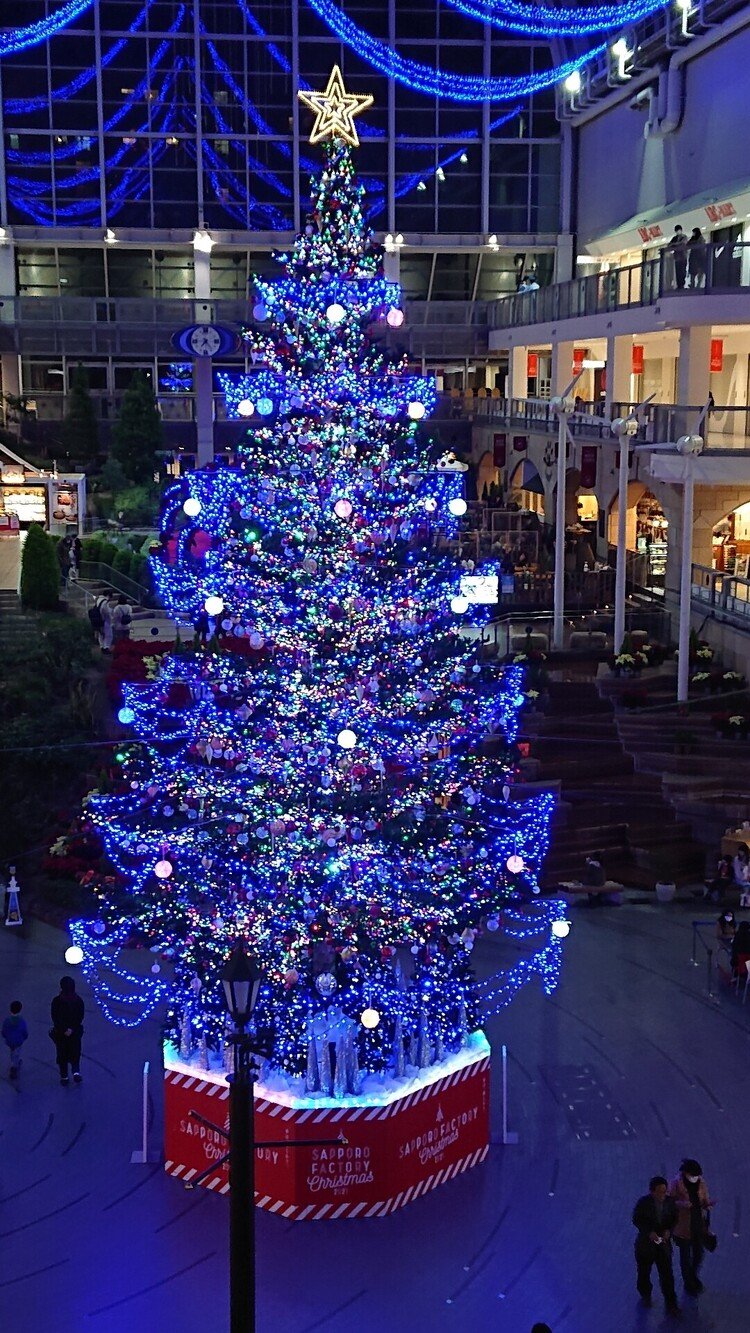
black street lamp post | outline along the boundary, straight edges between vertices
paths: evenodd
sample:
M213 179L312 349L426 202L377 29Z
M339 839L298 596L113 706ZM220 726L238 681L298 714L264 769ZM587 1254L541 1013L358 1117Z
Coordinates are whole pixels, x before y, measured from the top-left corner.
M228 1151L217 1161L184 1183L186 1189L193 1190L225 1163L229 1164L230 1196L230 1333L255 1333L255 1206L254 1171L256 1147L285 1149L347 1144L344 1134L331 1138L322 1138L254 1142L254 1083L258 1070L253 1056L267 1057L271 1052L246 1031L257 1001L262 975L255 961L246 954L240 943L233 952L221 976L229 1012L234 1024L231 1040L234 1047L234 1072L228 1079L230 1086L230 1128L228 1132L193 1109L188 1112L190 1116L228 1142Z
M234 1069L231 1079L230 1098L229 1172L230 1176L230 1333L255 1333L255 1290L254 1119L253 1086L257 1070L246 1028L254 1010L261 982L261 972L239 945L231 956L222 974L228 1009L233 1021Z

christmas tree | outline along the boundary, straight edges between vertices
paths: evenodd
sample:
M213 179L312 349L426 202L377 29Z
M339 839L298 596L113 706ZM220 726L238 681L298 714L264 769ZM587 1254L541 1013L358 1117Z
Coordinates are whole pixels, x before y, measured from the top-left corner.
M153 580L165 607L195 630L193 644L163 658L151 684L126 687L120 719L136 739L122 750L122 784L114 794L93 797L87 806L117 873L99 887L99 918L72 927L90 977L114 1021L133 1022L167 999L167 1034L184 1058L222 1049L226 1024L219 973L239 940L263 968L264 980L253 1023L272 1053L267 1067L309 1093L356 1094L366 1073L394 1076L438 1063L464 1045L481 1021L479 994L469 957L479 928L546 939L504 988L503 997L536 972L553 986L561 952L550 925L559 912L538 903L538 872L547 844L552 797L510 801L523 670L486 661L479 627L483 611L465 597L451 543L465 509L462 471L428 440L423 422L435 400L434 385L389 352L383 331L402 323L399 287L382 277L380 249L367 229L348 144L328 140L308 219L276 281L256 281L255 328L247 334L253 372L223 381L230 415L248 421L238 465L193 473L174 484L165 496L160 547L152 557ZM152 950L154 976L137 978L111 967L114 951L127 944Z

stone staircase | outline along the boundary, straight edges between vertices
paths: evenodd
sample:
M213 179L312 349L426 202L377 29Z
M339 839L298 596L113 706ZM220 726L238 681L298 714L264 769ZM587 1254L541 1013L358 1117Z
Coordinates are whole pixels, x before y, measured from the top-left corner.
M0 590L0 649L19 652L34 641L39 632L37 620L34 614L24 611L18 593L14 591Z
M651 689L649 682L647 707L641 711L617 710L615 714L616 729L625 752L632 757L636 773L658 777L663 795L679 818L688 822L694 837L714 852L718 852L722 833L750 819L750 744L747 739L728 739L718 733L712 719L715 714L749 710L747 696L699 698L687 714L679 713L674 706L674 692L666 696L660 684Z
M544 868L543 883L550 888L562 880L580 878L587 853L602 851L607 877L631 887L652 888L657 878L668 878L684 884L703 880L706 852L693 838L689 823L678 816L664 793L658 772L639 772L632 757L624 751L612 702L600 696L593 675L550 682L546 711L527 720L536 780L561 784L561 802L554 821L550 852Z

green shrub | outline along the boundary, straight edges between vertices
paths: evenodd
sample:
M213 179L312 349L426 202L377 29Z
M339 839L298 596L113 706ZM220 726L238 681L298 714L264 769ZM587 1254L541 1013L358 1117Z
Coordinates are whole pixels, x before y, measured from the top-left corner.
M126 537L126 542L132 553L133 552L139 552L141 547L143 538L141 534L131 534Z
M100 559L102 563L111 567L117 554L118 548L115 543L108 541L103 541L101 549Z
M117 551L112 562L112 567L114 571L122 574L128 576L130 572L131 562L131 553L129 549L120 547Z
M94 405L90 395L88 375L85 368L79 364L73 373L69 392L67 398L67 410L62 425L62 439L67 452L74 458L85 463L91 463L96 459L98 452L98 422Z
M119 492L114 496L113 511L120 522L127 526L135 526L153 523L158 507L158 487L151 483L140 485L133 485Z
M127 478L135 483L146 482L155 474L157 466L157 455L163 445L163 425L151 385L143 372L136 372L122 399L119 415L113 430L112 455L120 464Z
M102 540L95 537L85 537L82 542L82 560L86 562L95 563L99 563L101 560Z
M39 610L49 610L56 609L59 601L60 579L60 570L54 544L49 536L39 524L31 524L23 548L20 589L23 606Z
M150 564L148 558L143 555L139 554L134 557L131 572L131 576L145 591L152 591Z

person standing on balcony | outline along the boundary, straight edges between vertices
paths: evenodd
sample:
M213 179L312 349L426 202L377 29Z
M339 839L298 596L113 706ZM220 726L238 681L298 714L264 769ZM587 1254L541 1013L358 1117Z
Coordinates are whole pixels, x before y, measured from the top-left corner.
M687 251L688 241L681 224L675 224L674 232L668 243L667 248L672 257L674 268L674 284L677 289L684 289L686 280L687 268Z
M705 287L706 277L707 243L699 227L694 227L686 244L687 248L687 267L689 278L689 286L695 289Z

